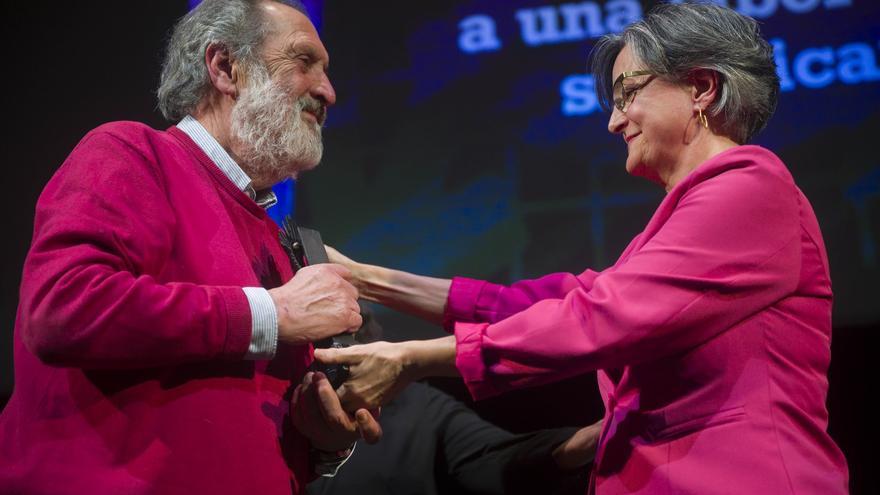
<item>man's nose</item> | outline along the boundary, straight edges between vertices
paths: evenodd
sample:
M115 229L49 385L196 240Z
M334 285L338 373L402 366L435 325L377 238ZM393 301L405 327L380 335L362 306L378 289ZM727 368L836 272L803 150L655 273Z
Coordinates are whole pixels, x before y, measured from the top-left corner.
M322 101L328 106L335 104L336 100L336 96L335 91L326 73L325 72L321 72L319 79L311 92L312 96Z

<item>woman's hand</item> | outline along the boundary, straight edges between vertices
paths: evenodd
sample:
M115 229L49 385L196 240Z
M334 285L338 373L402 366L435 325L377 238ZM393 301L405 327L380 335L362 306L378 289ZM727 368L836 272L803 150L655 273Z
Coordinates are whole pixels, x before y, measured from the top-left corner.
M455 368L455 342L453 336L438 339L397 343L380 342L343 348L315 349L315 359L326 364L347 364L349 368L349 378L337 391L343 410L354 411L361 408L372 409L388 403L411 382L429 376L454 376L458 374Z
M371 409L388 403L414 379L413 366L408 366L405 345L386 342L376 342L368 344L352 346L345 348L315 349L315 356L317 360L326 364L347 364L349 368L349 379L336 390L343 408L347 411L354 411L362 408Z
M423 276L374 265L356 262L330 246L325 245L330 262L343 266L350 272L348 280L358 291L361 298L407 313L437 324L442 324L444 311L452 280Z
M325 249L329 258L329 262L343 265L350 269L357 264L355 261L342 254L337 250L331 246L325 244Z
M330 263L344 266L350 273L349 281L361 292L365 283L363 279L365 275L362 265L347 257L331 246L325 244L325 248Z
M553 453L553 457L558 467L564 470L574 470L582 467L590 462L594 459L603 424L603 419L589 426L582 428L574 433L570 438L556 448Z

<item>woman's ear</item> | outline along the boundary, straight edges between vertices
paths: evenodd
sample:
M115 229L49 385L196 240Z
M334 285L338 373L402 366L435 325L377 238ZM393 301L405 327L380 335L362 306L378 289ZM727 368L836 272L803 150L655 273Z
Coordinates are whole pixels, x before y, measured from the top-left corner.
M705 111L717 100L719 88L720 78L719 74L715 71L707 69L697 69L690 74L689 81L692 86L691 91L694 107Z

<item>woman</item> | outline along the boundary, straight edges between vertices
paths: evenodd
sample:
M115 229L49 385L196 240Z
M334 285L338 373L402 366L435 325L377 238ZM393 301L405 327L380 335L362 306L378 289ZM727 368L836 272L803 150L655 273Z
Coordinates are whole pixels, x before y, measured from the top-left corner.
M350 266L363 297L441 323L455 335L444 339L315 352L319 360L352 364L352 379L339 392L350 407L383 403L409 381L433 374L461 375L475 399L596 370L606 411L592 476L596 493L846 493L847 471L844 457L826 432L826 372L829 364L832 297L826 253L815 215L783 163L770 150L743 144L764 127L775 108L779 87L770 45L760 37L755 21L722 6L663 5L619 35L606 36L595 48L591 64L601 101L612 110L608 130L623 137L628 150L626 170L661 184L668 192L643 232L633 240L613 267L598 273L556 274L506 287L469 279L439 280L357 263L334 252L335 261Z

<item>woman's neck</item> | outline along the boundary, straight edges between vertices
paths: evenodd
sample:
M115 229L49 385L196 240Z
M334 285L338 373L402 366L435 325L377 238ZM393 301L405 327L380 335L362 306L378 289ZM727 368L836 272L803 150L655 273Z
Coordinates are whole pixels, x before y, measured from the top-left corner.
M667 192L674 188L679 182L685 178L695 169L701 164L720 153L738 145L736 142L725 136L716 135L710 132L704 132L693 141L685 147L676 167L671 172L663 181Z

